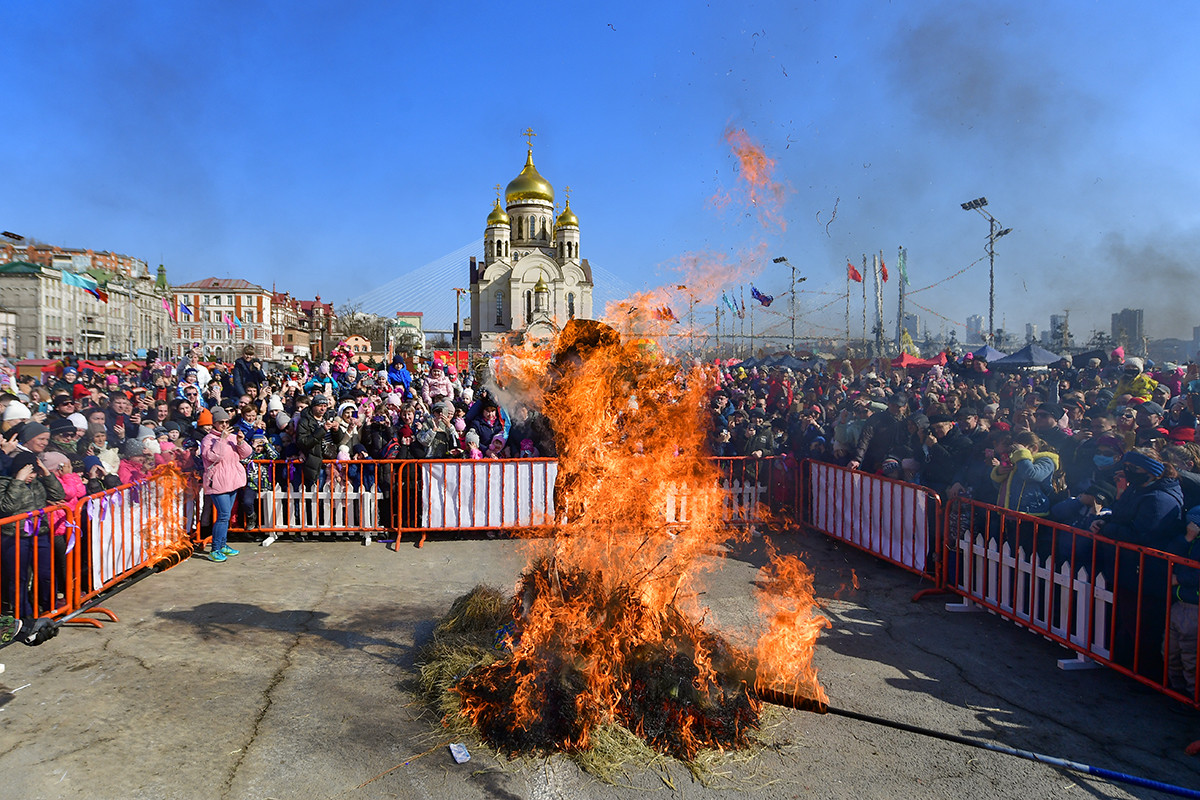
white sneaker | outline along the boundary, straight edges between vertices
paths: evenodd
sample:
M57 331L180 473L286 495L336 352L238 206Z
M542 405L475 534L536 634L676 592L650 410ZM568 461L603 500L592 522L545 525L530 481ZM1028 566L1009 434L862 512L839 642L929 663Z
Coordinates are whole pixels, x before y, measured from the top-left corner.
M268 547L275 542L277 538L275 534L271 534L260 543L260 546L264 547Z

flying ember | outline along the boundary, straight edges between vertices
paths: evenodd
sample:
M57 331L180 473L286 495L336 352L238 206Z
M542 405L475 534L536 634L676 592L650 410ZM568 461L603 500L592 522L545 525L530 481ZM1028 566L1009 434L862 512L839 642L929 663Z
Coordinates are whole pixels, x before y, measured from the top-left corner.
M552 422L560 448L552 537L531 543L534 551L503 617L503 655L475 666L453 684L463 714L490 745L505 753L586 751L598 726L620 724L658 750L691 760L700 749L744 747L759 723L762 692L773 689L825 700L811 663L818 634L828 624L814 609L811 574L799 560L770 551L759 603L762 626L757 635L725 636L704 626L708 613L698 594L705 573L720 566L721 545L749 535L728 523L734 509L713 460L706 455L702 409L708 384L701 367L684 374L679 363L650 352L599 322L573 320L562 330L550 361L518 351L500 358L502 387L525 394ZM756 480L756 463L739 464L744 480Z

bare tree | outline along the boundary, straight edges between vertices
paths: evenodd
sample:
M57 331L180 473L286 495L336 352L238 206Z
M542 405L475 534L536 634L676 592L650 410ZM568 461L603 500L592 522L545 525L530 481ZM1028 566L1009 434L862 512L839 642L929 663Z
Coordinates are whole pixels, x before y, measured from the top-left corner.
M372 342L380 342L386 339L388 320L378 315L362 311L360 303L345 303L337 309L337 316L334 326L336 333L342 338L358 335Z

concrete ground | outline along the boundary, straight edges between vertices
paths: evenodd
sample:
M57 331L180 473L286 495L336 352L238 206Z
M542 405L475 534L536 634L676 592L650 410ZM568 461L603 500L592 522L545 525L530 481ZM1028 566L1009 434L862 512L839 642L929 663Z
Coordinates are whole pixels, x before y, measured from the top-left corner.
M71 628L39 648L11 646L0 651L7 691L0 694L0 796L16 798L509 798L741 797L788 798L1109 798L1166 796L838 716L778 710L768 717L770 747L755 754L724 757L703 784L674 761L627 772L614 786L600 783L563 757L511 762L470 741L471 762L454 764L436 721L412 700L414 650L455 598L481 582L509 589L524 562L522 542L448 538L397 551L350 542L280 542L266 549L248 545L225 565L193 560L128 588L106 603L122 619L99 630ZM831 629L822 636L817 661L832 705L939 730L993 741L1190 787L1200 787L1200 758L1186 757L1182 748L1200 735L1200 718L1176 714L1175 704L1107 670L1063 672L1054 663L1065 651L992 615L946 613L943 598L910 603L918 579L817 535L776 536L784 549L807 553ZM751 624L755 574L764 557L761 538L732 552L704 595L721 627L732 631Z

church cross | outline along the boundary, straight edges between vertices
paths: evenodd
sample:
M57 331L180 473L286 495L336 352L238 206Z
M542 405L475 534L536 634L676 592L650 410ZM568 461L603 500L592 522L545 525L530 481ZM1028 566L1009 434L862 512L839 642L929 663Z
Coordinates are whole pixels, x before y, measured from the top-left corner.
M537 135L531 127L527 127L526 131L522 134L526 137L528 147L532 150L532 139Z

